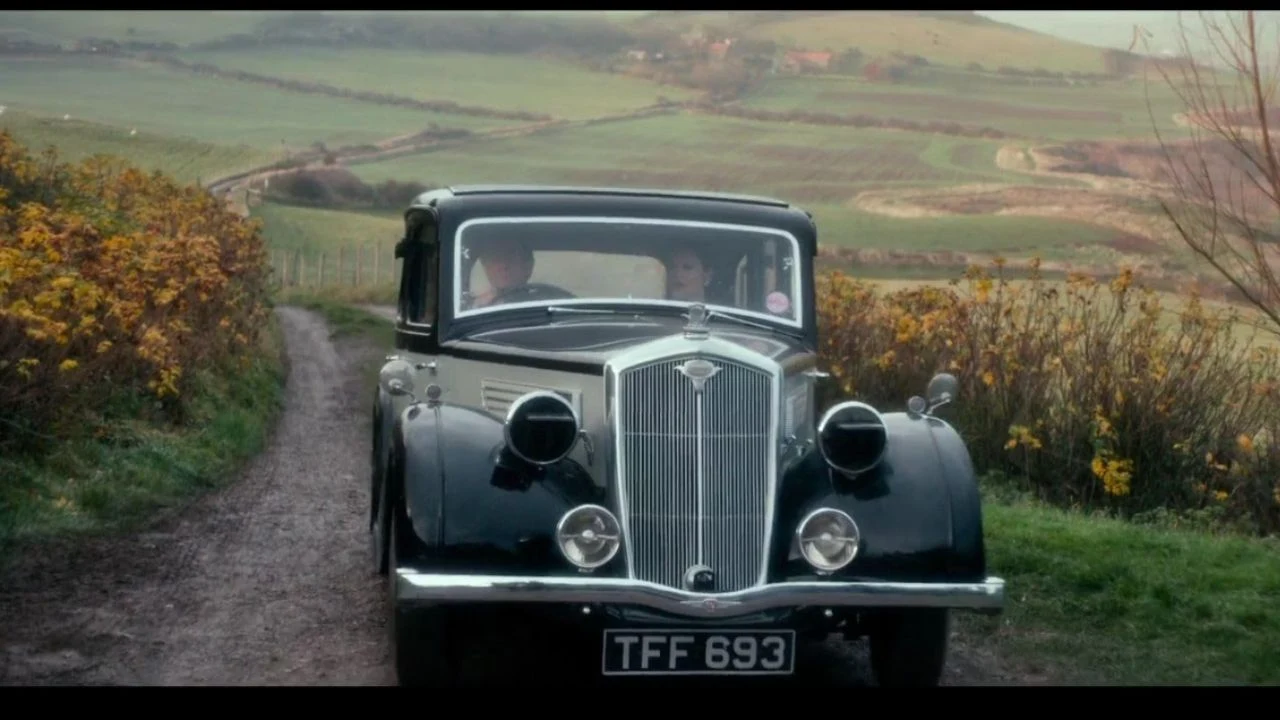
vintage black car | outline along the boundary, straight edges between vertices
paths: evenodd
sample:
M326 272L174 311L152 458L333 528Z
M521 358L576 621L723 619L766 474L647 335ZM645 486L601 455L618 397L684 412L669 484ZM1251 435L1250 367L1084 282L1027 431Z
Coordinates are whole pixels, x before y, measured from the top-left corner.
M602 675L792 675L799 642L833 633L869 638L872 670L881 685L936 685L945 663L950 610L999 613L1004 603L1004 582L987 574L981 504L969 455L960 435L933 410L954 398L955 379L943 373L893 413L850 399L817 408L818 362L814 278L817 230L810 214L784 201L724 194L564 187L476 186L429 191L406 210L394 352L382 368L373 408L370 531L375 567L388 576L396 667L401 683L448 683L468 646L470 612L485 608L523 609L590 633L581 655Z

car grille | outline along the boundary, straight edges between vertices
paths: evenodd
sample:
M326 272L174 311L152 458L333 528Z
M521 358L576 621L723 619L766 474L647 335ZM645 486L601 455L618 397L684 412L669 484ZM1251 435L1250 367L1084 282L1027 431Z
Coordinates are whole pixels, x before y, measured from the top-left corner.
M687 569L696 564L706 565L716 574L714 592L727 592L750 587L759 581L764 558L773 474L772 459L773 377L764 371L717 358L704 358L721 369L705 383L700 406L693 382L677 369L691 356L647 364L621 372L617 390L619 479L634 578L680 588Z

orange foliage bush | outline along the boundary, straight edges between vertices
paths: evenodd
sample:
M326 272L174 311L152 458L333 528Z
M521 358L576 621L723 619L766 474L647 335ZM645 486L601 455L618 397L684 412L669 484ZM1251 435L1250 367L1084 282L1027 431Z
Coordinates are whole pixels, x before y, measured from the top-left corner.
M1063 286L1036 278L1023 282L1005 281L997 264L996 276L975 267L949 288L922 287L879 295L871 285L837 272L820 278L818 290L823 362L840 394L899 409L938 372L951 371L962 385L958 402L944 412L968 441L978 470L997 470L1025 478L1040 497L1065 506L1107 508L1124 513L1208 508L1264 532L1280 531L1280 447L1272 440L1280 430L1280 355L1273 346L1245 348L1233 334L1236 316L1210 313L1194 296L1177 314L1161 307L1156 293L1136 287L1128 270L1108 284L1076 275Z
M269 264L258 226L237 216L203 188L179 185L161 174L146 174L118 160L96 157L75 165L61 162L52 150L35 159L6 132L0 132L0 420L0 447L30 447L33 437L57 437L105 408L109 398L150 396L175 419L181 417L183 388L194 372L247 360L268 316Z

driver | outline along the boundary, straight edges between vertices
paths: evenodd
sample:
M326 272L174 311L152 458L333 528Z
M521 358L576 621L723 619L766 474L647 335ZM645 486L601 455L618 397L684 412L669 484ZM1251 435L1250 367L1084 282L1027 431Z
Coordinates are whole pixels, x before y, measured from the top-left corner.
M528 284L534 268L534 258L532 250L526 245L518 240L510 238L501 238L485 244L477 249L477 256L486 274L490 290L475 295L473 307L485 307L491 305L502 292Z
M665 263L667 272L666 283L666 298L691 302L705 302L707 290L711 280L711 270L703 261L699 253L692 248L680 247L669 255Z

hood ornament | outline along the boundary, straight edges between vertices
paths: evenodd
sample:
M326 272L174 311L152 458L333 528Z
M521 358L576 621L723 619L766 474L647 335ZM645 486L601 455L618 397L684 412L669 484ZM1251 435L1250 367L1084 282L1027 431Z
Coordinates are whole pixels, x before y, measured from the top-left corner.
M704 359L696 358L679 365L675 369L686 377L692 382L695 392L701 393L707 381L723 369Z
M687 322L683 329L686 337L690 339L705 339L709 334L709 326L710 312L704 303L694 303L689 306Z

